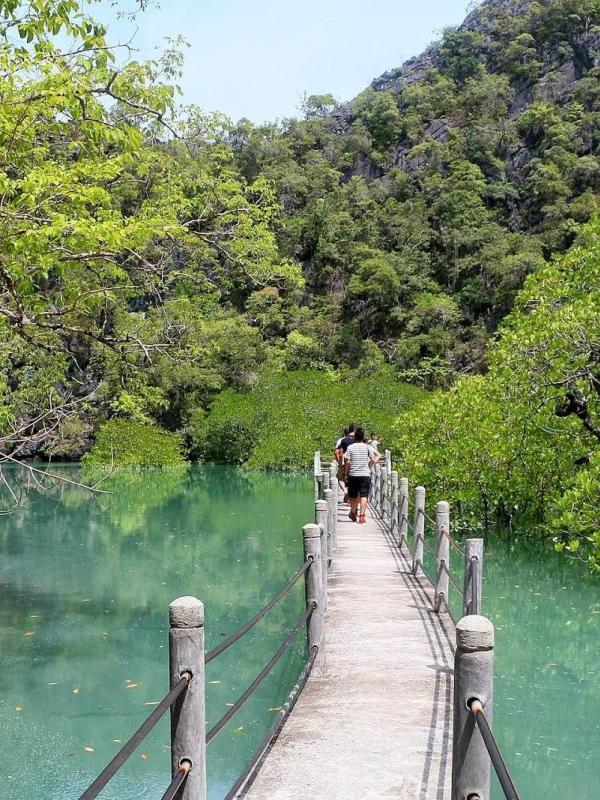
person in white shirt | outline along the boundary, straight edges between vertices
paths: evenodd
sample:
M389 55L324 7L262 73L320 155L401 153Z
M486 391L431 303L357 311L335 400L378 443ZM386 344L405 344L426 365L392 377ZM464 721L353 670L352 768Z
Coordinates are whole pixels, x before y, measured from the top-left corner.
M347 447L344 457L346 468L348 495L351 509L349 516L352 521L364 524L366 520L366 512L371 482L371 467L378 463L381 457L377 450L365 442L365 431L359 427L354 433L354 442Z

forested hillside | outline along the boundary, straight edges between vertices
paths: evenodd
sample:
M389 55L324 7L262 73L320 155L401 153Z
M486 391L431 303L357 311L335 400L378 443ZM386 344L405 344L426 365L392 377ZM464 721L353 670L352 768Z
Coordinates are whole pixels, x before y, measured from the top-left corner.
M374 352L365 342L376 342L383 357L403 373L428 383L450 381L455 373L485 370L487 343L528 274L540 268L551 253L564 251L573 241L579 224L589 219L600 199L600 4L595 0L490 0L470 14L462 27L445 31L440 42L399 69L383 75L351 103L337 106L331 96L307 97L305 105L306 118L258 128L241 121L229 137L241 170L249 181L263 175L276 186L285 215L277 237L283 253L303 265L309 320L293 326L333 363L356 363Z

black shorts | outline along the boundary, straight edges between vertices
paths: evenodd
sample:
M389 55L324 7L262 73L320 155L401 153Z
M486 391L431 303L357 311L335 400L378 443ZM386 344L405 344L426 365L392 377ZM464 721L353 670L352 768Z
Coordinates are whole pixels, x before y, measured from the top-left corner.
M368 497L370 492L371 478L370 476L349 476L347 481L348 493L349 498L354 499L358 497Z

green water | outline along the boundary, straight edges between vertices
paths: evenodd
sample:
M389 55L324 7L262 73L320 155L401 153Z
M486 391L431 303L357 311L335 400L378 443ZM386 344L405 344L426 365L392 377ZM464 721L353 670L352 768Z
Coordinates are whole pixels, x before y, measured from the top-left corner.
M296 571L302 561L300 530L312 513L312 481L304 476L246 476L225 467L195 467L181 474L146 472L136 478L118 477L118 491L99 507L80 489L63 486L48 495L26 494L22 510L0 522L0 799L12 800L74 800L121 746L114 739L126 740L167 690L166 606L177 595L194 594L205 600L208 647L242 624ZM524 800L594 799L600 795L600 605L599 584L585 569L520 534L515 544L497 535L487 541L484 608L497 628L495 731ZM258 743L297 676L305 657L302 636L257 694L209 747L210 800L221 800ZM303 610L302 585L253 632L208 667L208 719L214 723L257 674ZM169 779L168 722L164 719L100 796L108 800L159 799ZM503 797L496 786L493 800Z
M121 746L114 739L125 741L168 689L167 610L170 600L189 593L204 599L208 648L246 621L292 576L302 563L301 525L311 520L312 482L305 477L246 477L226 468L196 467L179 475L151 471L135 479L119 478L119 492L103 502L110 507L105 512L81 490L64 486L47 496L28 494L23 509L0 522L0 793L1 800L65 800L77 797ZM305 641L302 635L252 699L208 748L210 798L222 798L270 725L275 711L295 682L305 658ZM291 595L250 634L207 667L207 717L214 723L255 677L305 608L301 581ZM107 800L135 800L161 797L170 777L168 718L164 719L101 794Z
M522 531L512 540L501 532L487 538L486 545L482 612L493 620L496 630L494 731L510 771L524 800L565 800L572 798L595 800L600 794L600 584L580 563L569 560ZM456 617L460 616L460 597L451 588L451 606ZM461 575L460 555L452 554L454 575ZM502 800L504 795L494 777L493 800Z

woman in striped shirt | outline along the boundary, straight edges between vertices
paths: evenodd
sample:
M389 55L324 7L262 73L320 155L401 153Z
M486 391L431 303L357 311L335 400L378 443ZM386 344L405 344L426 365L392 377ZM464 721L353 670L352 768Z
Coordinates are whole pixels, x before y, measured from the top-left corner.
M346 468L348 495L351 509L349 515L351 520L362 524L366 523L366 512L371 482L371 467L378 463L381 457L378 451L365 442L365 433L363 428L357 428L354 437L354 442L348 446L344 458ZM360 504L360 515L356 515Z

